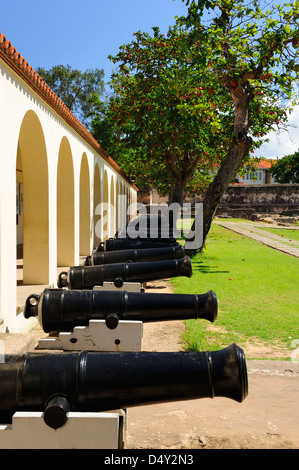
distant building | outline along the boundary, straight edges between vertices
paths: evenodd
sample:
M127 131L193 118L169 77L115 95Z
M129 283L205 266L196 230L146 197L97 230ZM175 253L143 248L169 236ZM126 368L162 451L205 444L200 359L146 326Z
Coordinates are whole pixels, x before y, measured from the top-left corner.
M272 165L275 164L276 160L266 159L261 160L254 165L256 171L249 171L242 176L238 175L234 184L240 184L244 185L253 184L272 184L277 183L272 175L270 171Z
M253 171L250 170L242 176L238 174L234 182L231 183L231 186L260 185L279 184L272 175L270 170L272 166L277 160L268 159L264 159L254 164L255 170ZM138 201L144 204L148 204L167 203L168 199L168 196L162 197L158 192L156 188L147 188L138 192ZM198 193L196 190L193 195L185 197L185 201L194 201L194 198L198 196L203 194L202 190L198 190ZM215 177L218 170L215 164L214 171L210 172L211 177Z

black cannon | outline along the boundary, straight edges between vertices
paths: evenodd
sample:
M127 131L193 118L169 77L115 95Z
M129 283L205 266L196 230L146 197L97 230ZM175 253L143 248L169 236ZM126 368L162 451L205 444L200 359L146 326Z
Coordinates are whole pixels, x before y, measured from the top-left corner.
M179 245L177 246L167 246L160 248L139 249L121 250L106 252L96 251L90 256L86 258L85 265L95 265L110 264L126 262L134 262L157 261L169 259L177 259L185 257L185 251L183 246Z
M181 246L177 241L157 241L149 239L145 239L139 240L141 239L123 238L111 238L101 243L96 247L95 251L101 251L108 252L117 250L142 249L156 248L174 247Z
M96 353L92 352L66 353L44 353L32 352L20 358L7 357L0 365L0 422L9 423L16 411L41 411L47 425L55 429L65 425L68 411L87 412L97 412L162 402L224 396L240 403L247 397L248 387L246 363L243 349L233 344L224 349L211 352L181 352L159 353L144 352L136 353Z
M145 214L137 216L124 227L120 227L116 233L114 238L119 239L127 238L143 240L147 240L151 239L151 241L168 243L176 240L176 227L177 214L173 214L173 211L169 210L169 217L161 214Z
M67 287L70 289L91 289L106 282L112 282L119 287L125 282L144 282L174 277L182 276L191 277L192 275L191 259L187 256L183 258L171 260L143 262L129 263L119 263L95 266L75 266L70 268L68 272L64 272L60 273L57 284L59 288Z
M40 324L45 332L70 330L78 326L87 326L90 320L105 320L107 327L113 330L117 325L119 320L124 320L150 322L191 319L205 319L211 322L215 321L217 317L217 296L212 290L204 294L195 295L191 294L145 293L118 291L113 292L98 290L82 290L50 289L46 288L40 296L35 294L28 297L25 304L24 313L25 318L38 317Z

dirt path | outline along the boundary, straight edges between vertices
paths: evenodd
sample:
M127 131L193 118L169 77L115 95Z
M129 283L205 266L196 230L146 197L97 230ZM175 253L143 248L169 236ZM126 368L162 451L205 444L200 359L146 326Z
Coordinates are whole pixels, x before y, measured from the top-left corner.
M248 397L241 404L225 398L203 399L143 406L128 409L127 449L238 449L299 449L299 362L262 360L260 361L247 361L249 389ZM144 324L143 343L143 351L182 351L180 339L185 327L183 321ZM168 286L162 281L151 286L151 292L168 292ZM262 349L260 357L265 357Z

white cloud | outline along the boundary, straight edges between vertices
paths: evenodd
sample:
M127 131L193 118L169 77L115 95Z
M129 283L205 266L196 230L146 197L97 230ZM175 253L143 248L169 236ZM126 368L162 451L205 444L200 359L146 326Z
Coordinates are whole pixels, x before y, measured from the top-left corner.
M270 158L281 158L287 155L295 153L299 148L299 106L296 106L293 111L289 116L288 122L290 126L287 131L281 131L278 133L273 132L268 135L270 140L259 149L254 154L259 157Z

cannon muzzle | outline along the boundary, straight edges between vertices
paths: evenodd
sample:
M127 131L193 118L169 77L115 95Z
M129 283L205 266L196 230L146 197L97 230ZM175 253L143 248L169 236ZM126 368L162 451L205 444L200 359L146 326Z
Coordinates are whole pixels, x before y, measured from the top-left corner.
M57 284L59 288L67 287L70 289L91 289L106 282L112 282L121 285L125 282L144 282L174 277L182 276L191 277L192 275L191 259L187 256L183 258L171 260L129 263L119 263L95 266L79 266L71 267L68 272L64 272L60 273Z
M210 352L181 352L159 353L144 352L136 353L97 353L93 352L65 353L44 353L32 352L20 358L5 357L5 362L0 364L0 421L7 424L16 411L42 411L45 422L54 429L61 427L67 421L67 411L88 412L96 412L162 402L203 398L225 397L242 403L248 392L246 363L243 350L235 344L221 350Z
M39 322L45 332L70 330L78 326L88 326L90 320L105 320L107 327L114 330L120 320L151 322L174 320L197 319L205 319L211 322L215 321L217 317L217 297L213 291L198 295L188 294L168 294L118 291L86 290L47 289L43 291L41 296L34 294L28 297L25 304L24 313L25 318L38 317Z
M113 239L108 239L104 242L102 242L96 247L95 251L101 251L108 252L117 250L142 249L156 248L172 247L176 247L180 245L178 242L174 241L167 240L163 241L161 240L157 241L150 239L145 239L139 240L141 239L123 238L115 238Z
M133 262L160 261L170 259L177 259L185 257L185 251L183 246L178 245L176 246L168 246L157 248L139 249L119 250L108 252L95 251L91 256L86 258L86 262L85 265L96 265Z

